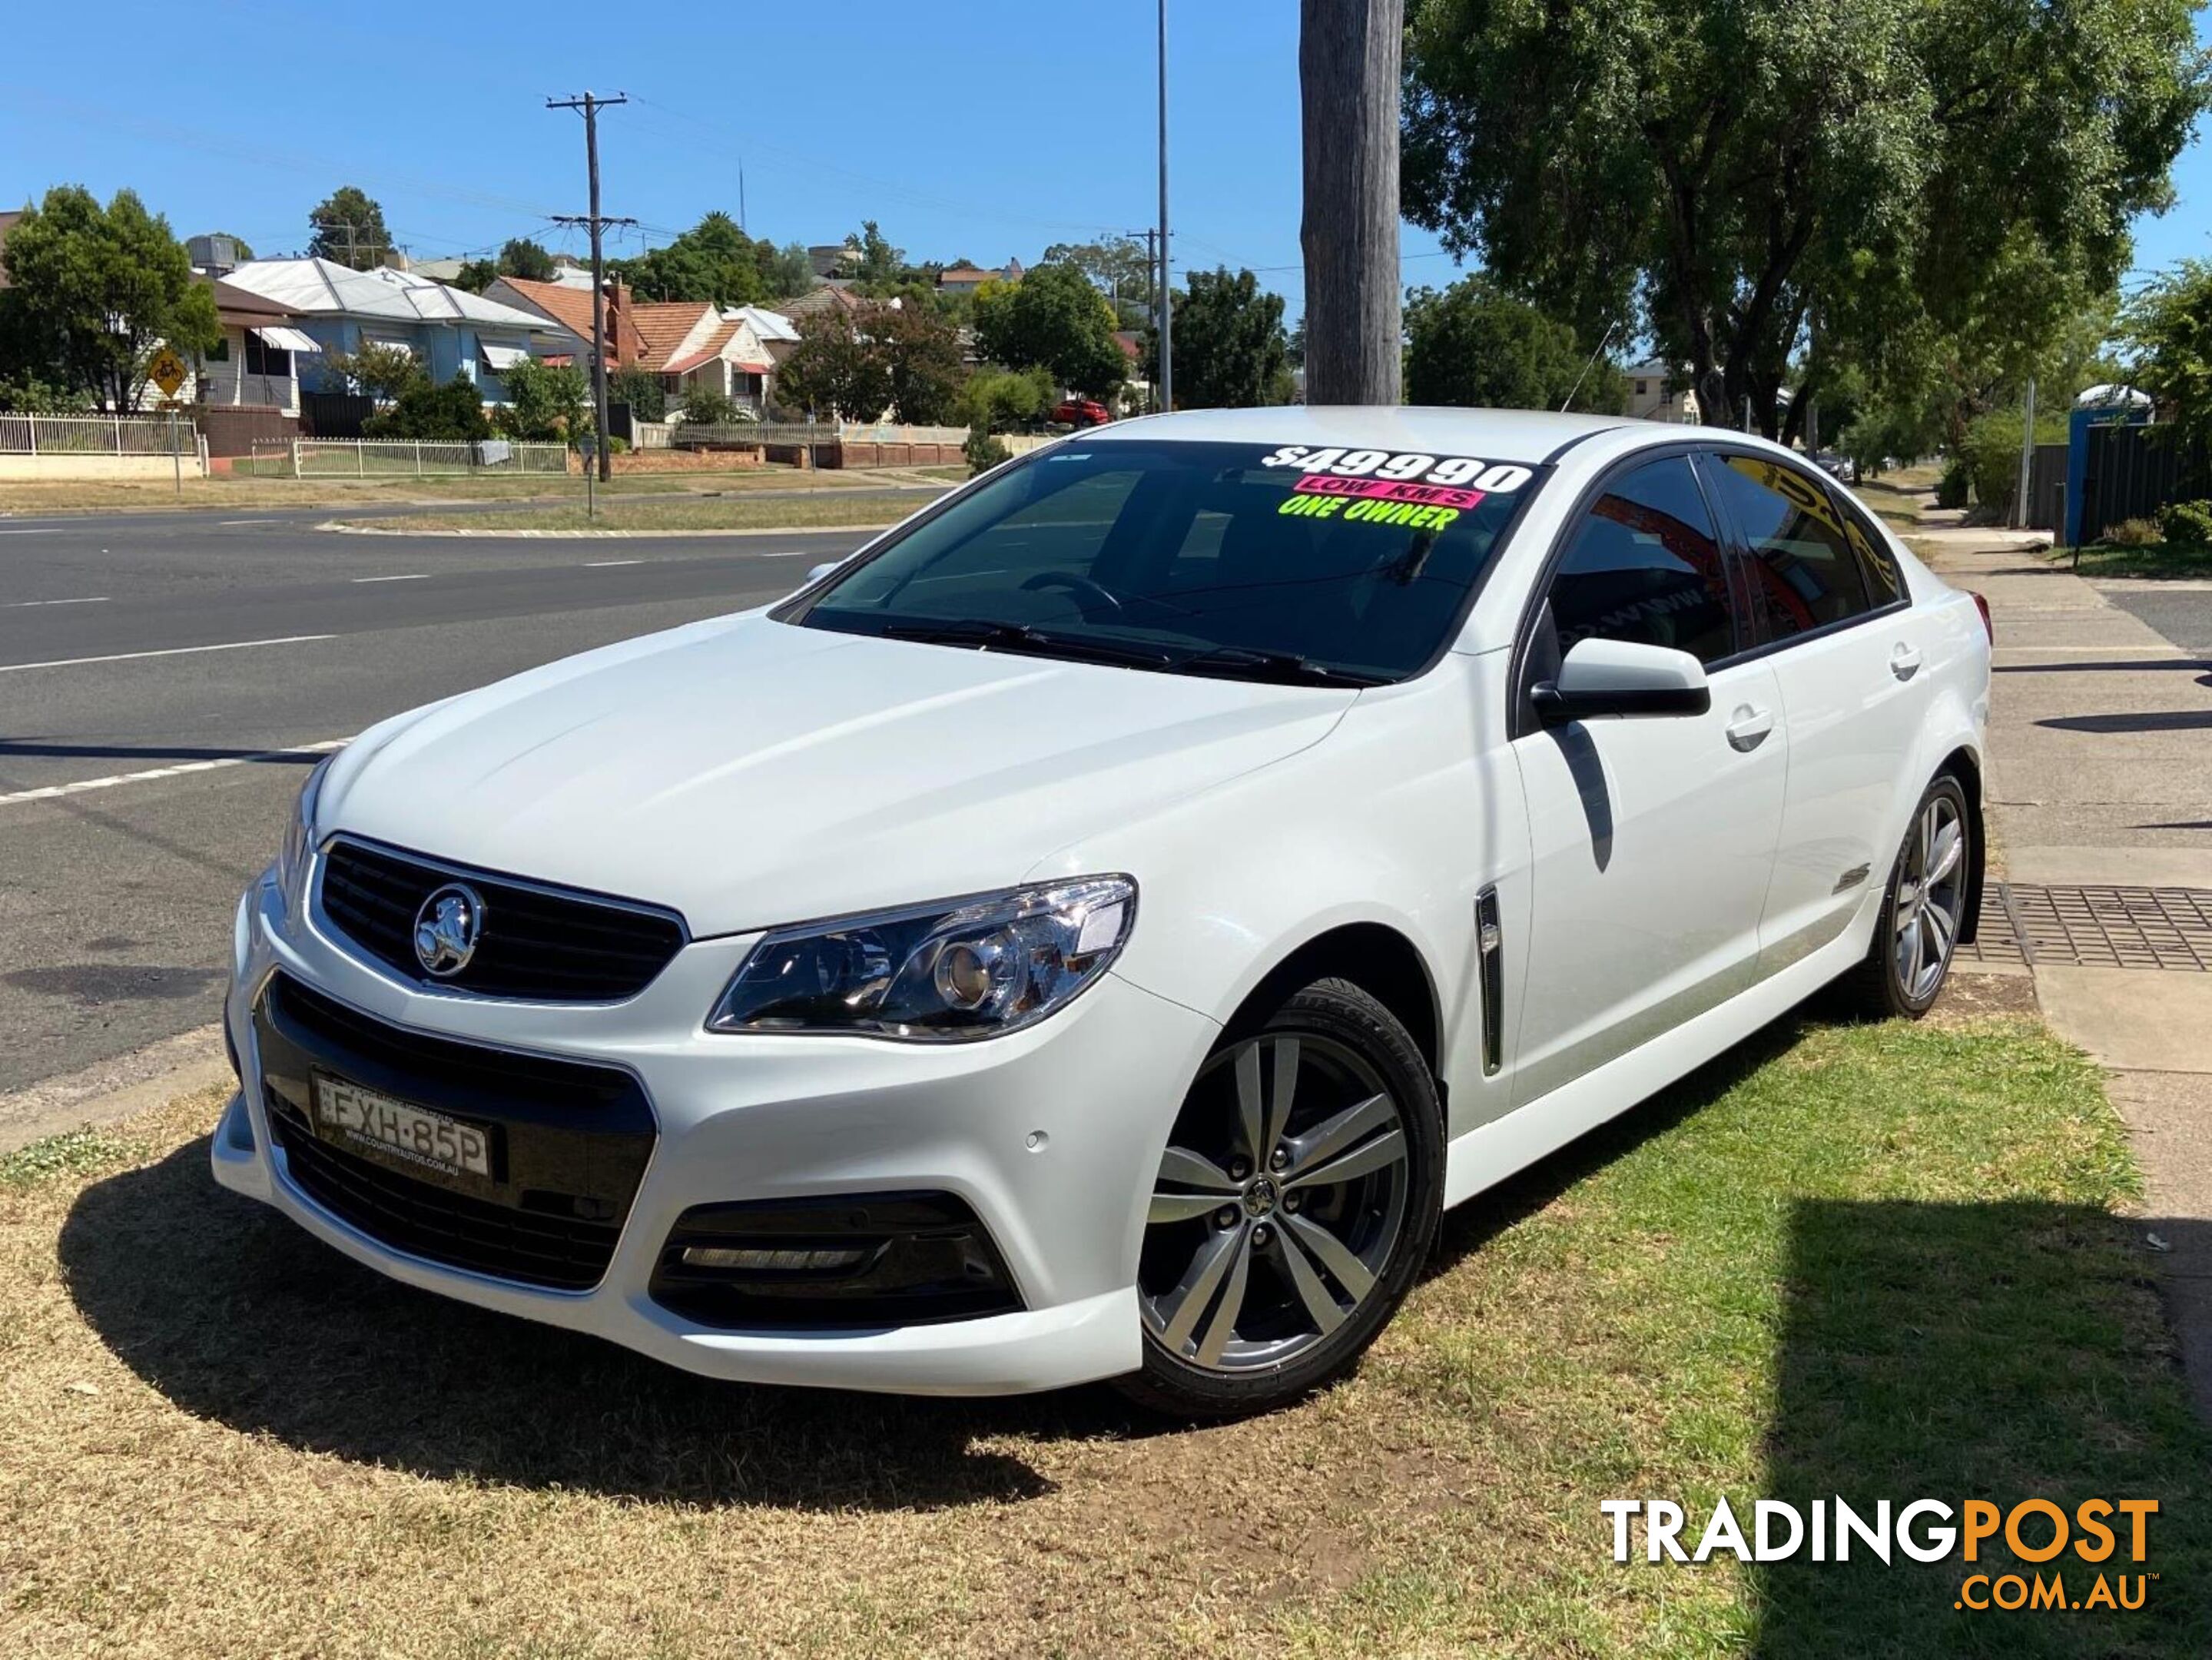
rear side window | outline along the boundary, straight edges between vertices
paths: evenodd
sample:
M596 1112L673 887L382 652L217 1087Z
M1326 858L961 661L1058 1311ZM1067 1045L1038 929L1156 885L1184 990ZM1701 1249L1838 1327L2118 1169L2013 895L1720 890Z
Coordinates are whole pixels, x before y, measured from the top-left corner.
M1767 639L1780 640L1848 621L1872 609L1860 558L1849 544L1841 510L1824 485L1782 464L1750 454L1724 453L1711 456L1708 472L1725 511L1733 520L1749 555L1749 574Z
M1687 651L1709 665L1736 650L1720 540L1688 459L1677 455L1650 463L1612 481L1576 527L1549 591L1552 614L1562 653L1583 639L1600 637Z
M1857 508L1847 499L1839 500L1840 515L1845 538L1857 560L1873 607L1878 610L1905 598L1901 575L1886 541L1868 526Z

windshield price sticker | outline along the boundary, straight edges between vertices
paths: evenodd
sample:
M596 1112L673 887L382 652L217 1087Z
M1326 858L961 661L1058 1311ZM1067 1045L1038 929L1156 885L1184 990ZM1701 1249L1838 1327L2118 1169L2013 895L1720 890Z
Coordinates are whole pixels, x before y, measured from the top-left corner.
M1300 467L1307 475L1324 475L1337 478L1370 478L1399 483L1418 483L1446 487L1461 487L1480 493L1510 493L1523 487L1533 475L1530 467L1510 464L1496 464L1469 457L1440 457L1418 453L1395 453L1373 449L1308 448L1303 446L1284 446L1262 457L1261 465L1269 467ZM1312 477L1301 479L1300 490L1311 493Z

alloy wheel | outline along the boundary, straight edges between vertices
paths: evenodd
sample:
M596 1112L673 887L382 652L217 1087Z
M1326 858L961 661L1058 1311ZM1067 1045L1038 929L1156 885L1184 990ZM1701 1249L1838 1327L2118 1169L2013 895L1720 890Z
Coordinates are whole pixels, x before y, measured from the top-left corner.
M1314 1033L1267 1031L1219 1052L1199 1073L1167 1146L1150 1204L1139 1280L1144 1320L1152 1339L1185 1363L1229 1373L1282 1364L1328 1338L1373 1292L1406 1223L1410 1173L1408 1142L1400 1105L1372 1064L1340 1042Z
M1901 853L1894 881L1893 960L1899 986L1909 1001L1917 1005L1932 997L1942 981L1957 938L1966 874L1964 827L1956 804L1944 794L1934 794L1926 800Z

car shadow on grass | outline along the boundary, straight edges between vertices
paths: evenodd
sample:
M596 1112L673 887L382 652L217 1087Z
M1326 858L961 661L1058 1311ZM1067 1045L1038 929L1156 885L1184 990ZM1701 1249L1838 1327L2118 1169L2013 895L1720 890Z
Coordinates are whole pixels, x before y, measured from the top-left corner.
M88 1187L63 1224L58 1251L70 1294L103 1342L149 1384L185 1412L300 1448L428 1476L576 1491L701 1507L749 1503L807 1509L922 1510L1038 1498L1054 1485L1018 1452L1022 1441L1142 1435L1158 1428L1103 1389L994 1401L936 1400L744 1386L696 1377L599 1340L475 1308L400 1285L353 1263L274 1212L215 1186L203 1137L153 1164L118 1174Z

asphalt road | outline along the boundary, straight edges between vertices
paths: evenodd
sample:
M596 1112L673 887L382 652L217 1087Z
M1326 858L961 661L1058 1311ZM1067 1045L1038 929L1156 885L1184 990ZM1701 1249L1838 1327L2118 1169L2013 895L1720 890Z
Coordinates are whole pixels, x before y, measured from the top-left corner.
M0 1094L91 1066L217 1018L235 897L271 855L315 746L345 739L386 715L592 647L768 601L799 586L811 565L856 547L871 532L839 531L739 538L513 539L346 536L312 530L332 514L325 510L10 519L0 523Z
M2178 647L2191 652L2212 654L2212 583L2201 586L2142 581L2124 586L2115 583L2100 586L2105 597L2153 628Z

